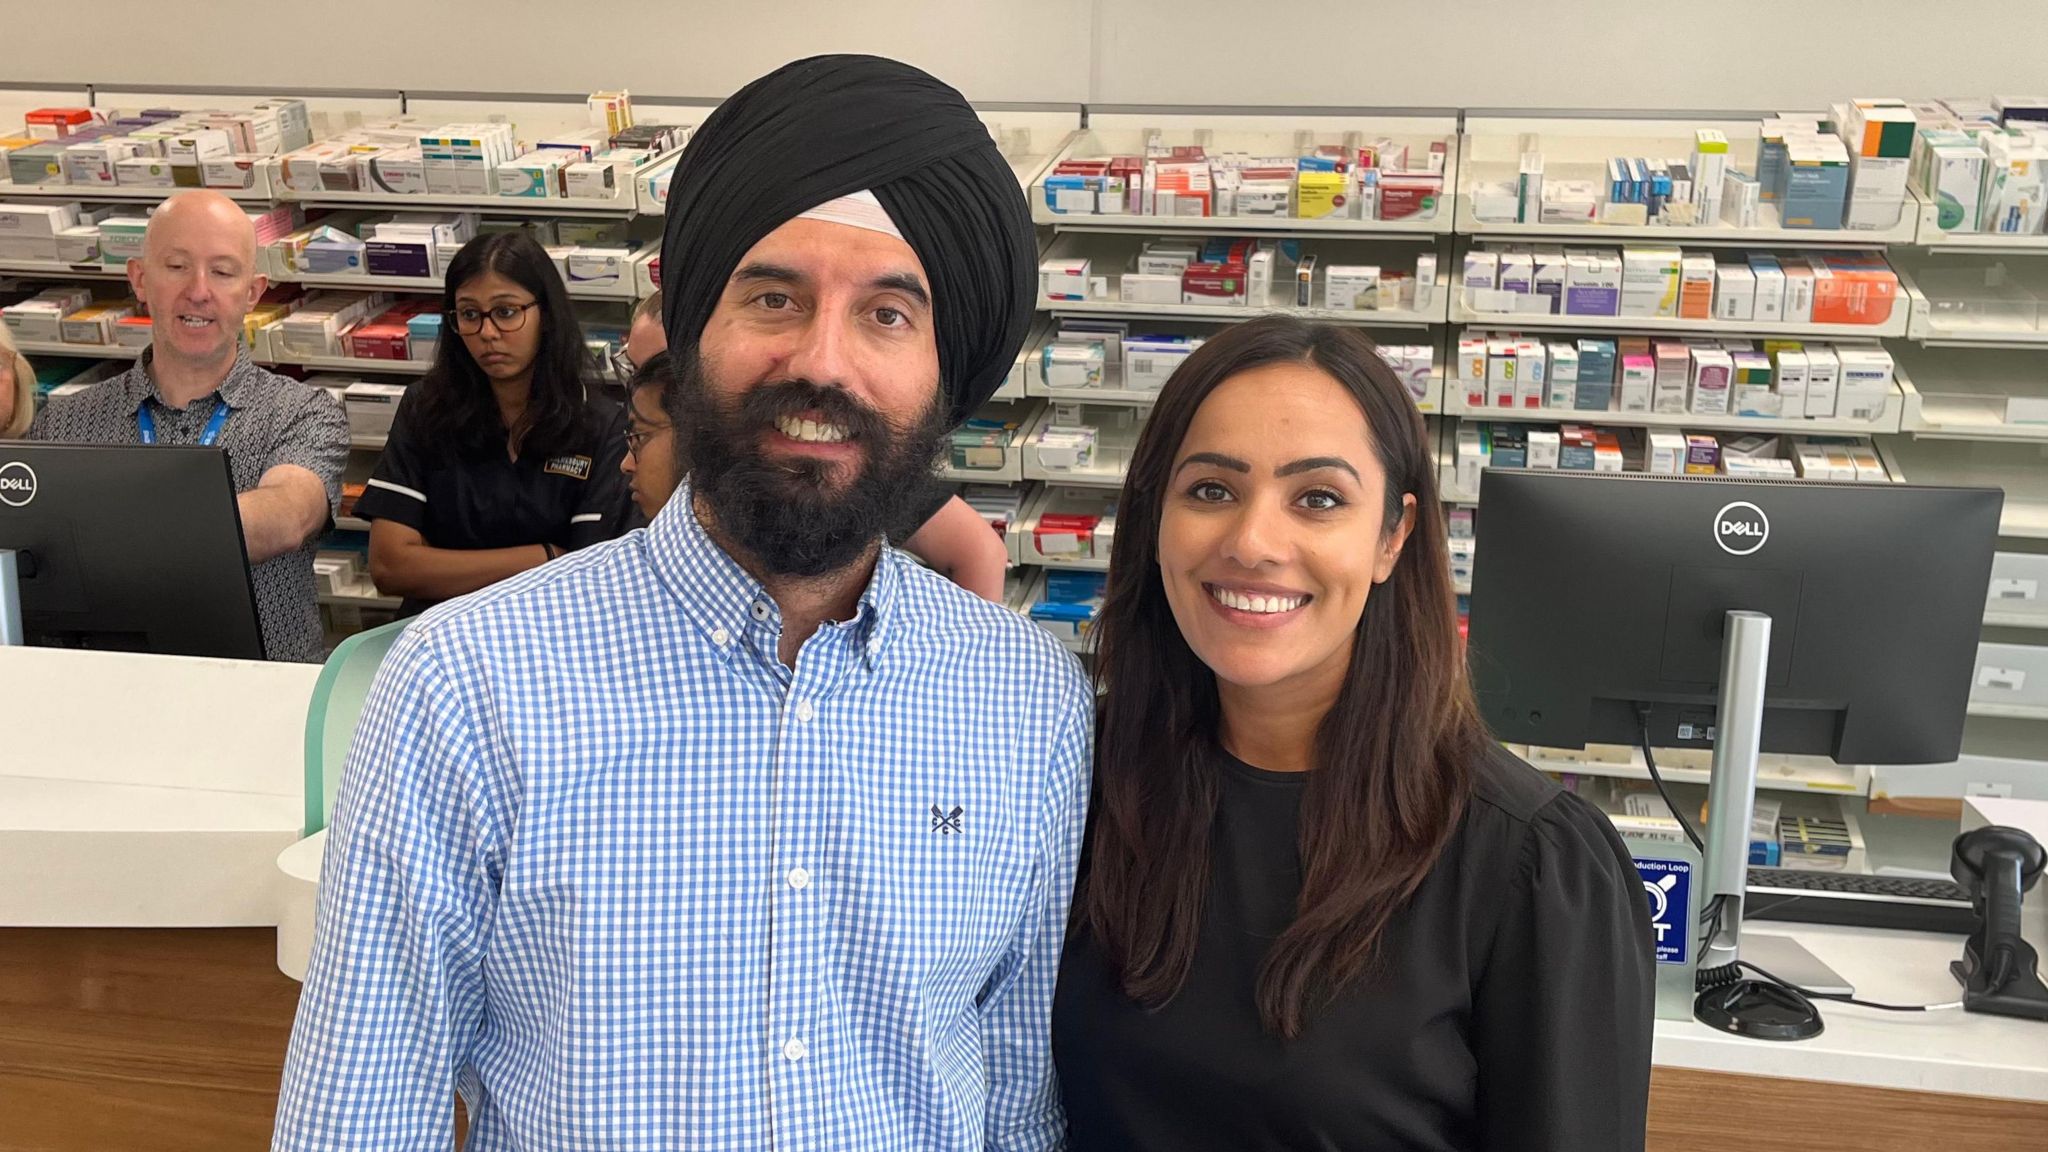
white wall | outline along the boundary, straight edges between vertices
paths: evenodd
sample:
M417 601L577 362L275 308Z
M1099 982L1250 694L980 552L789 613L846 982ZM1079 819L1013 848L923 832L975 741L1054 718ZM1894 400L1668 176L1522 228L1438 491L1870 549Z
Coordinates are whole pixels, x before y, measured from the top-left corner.
M822 51L868 51L897 56L932 70L978 100L1137 103L1729 108L1799 108L1858 95L1980 95L2048 88L2048 5L2036 0L1694 0L1407 0L932 0L263 0L97 0L82 18L119 32L57 38L48 52L14 36L0 80L574 92L615 85L648 94L718 96L787 60ZM39 27L57 18L52 0L0 0L0 28ZM368 44L323 36L332 27L412 30Z

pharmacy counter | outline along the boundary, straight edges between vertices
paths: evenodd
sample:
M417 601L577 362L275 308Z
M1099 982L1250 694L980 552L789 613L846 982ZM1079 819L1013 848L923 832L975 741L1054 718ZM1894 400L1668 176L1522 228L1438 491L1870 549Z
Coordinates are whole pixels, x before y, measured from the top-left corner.
M275 857L302 837L306 718L319 666L0 646L0 700L6 700L7 727L0 741L0 927L269 927L277 923L279 896Z
M1874 1089L1999 1099L2041 1106L2040 1122L2048 1127L2048 1023L1947 1011L1898 1015L1851 1005L1823 1004L1824 1034L1799 1044L1764 1042L1725 1035L1696 1022L1658 1021L1653 1056L1658 1069L1801 1080ZM1898 1005L1956 1002L1960 992L1946 965L1960 955L1960 937L1769 922L1755 926L1755 932L1791 936L1856 985L1861 997ZM325 832L288 848L276 865L296 907L279 917L279 966L287 974L301 979L305 966Z

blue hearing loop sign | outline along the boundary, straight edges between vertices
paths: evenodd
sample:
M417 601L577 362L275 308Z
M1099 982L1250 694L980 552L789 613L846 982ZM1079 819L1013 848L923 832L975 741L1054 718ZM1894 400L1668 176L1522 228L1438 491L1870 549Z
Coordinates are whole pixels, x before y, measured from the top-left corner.
M1654 858L1634 857L1634 863L1642 880L1653 923L1656 960L1659 964L1685 964L1689 962L1690 890L1694 867L1688 862Z

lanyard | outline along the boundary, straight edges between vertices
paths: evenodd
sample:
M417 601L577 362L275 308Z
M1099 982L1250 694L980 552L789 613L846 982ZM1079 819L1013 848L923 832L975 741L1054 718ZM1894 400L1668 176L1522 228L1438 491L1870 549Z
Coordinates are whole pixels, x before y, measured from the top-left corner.
M220 437L231 411L230 406L222 399L217 399L213 412L198 441L198 445L204 447L214 445ZM146 399L137 411L136 418L140 439L144 445L155 445L157 441L156 425Z

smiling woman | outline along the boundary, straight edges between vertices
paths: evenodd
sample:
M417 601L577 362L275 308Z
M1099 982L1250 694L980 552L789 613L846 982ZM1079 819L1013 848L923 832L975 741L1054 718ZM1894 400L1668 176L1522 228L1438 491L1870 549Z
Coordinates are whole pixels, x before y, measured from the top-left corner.
M1096 631L1106 701L1097 736L1093 832L1055 1003L1054 1040L1074 1149L1175 1150L1304 1147L1491 1149L1641 1148L1647 1099L1652 986L1647 911L1630 859L1601 813L1499 749L1479 722L1463 670L1441 513L1422 418L1367 339L1353 331L1269 316L1208 341L1167 383L1135 450L1124 492L1107 596Z

